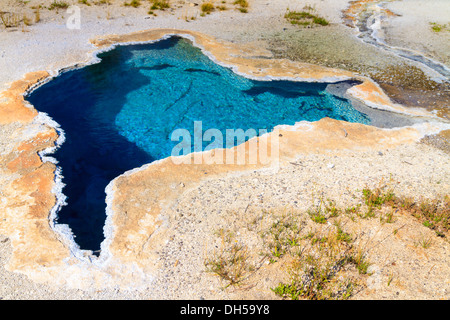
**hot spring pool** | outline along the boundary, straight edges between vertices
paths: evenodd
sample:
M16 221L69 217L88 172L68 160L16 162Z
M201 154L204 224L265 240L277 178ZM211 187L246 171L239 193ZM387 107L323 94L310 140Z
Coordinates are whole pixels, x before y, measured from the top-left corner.
M203 131L213 128L223 132L227 129L265 129L269 131L279 124L292 125L300 120L315 121L327 117L352 122L369 124L369 118L352 107L350 102L332 95L325 90L328 84L281 81L255 81L236 74L232 71L213 62L188 40L172 37L152 44L119 46L112 50L98 55L101 62L65 72L30 93L26 98L38 111L46 113L60 124L66 139L54 155L62 171L64 187L63 191L67 198L67 203L58 214L58 223L69 225L80 248L95 251L100 250L100 243L104 240L103 229L106 217L105 188L110 181L126 171L169 156L179 141L171 141L171 134L177 129L188 129L193 137L194 121L201 121Z

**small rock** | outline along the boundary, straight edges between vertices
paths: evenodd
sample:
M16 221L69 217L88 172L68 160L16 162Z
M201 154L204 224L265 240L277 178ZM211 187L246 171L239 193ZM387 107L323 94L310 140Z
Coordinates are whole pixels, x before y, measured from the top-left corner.
M330 169L331 169L335 167L335 165L331 163L326 166Z

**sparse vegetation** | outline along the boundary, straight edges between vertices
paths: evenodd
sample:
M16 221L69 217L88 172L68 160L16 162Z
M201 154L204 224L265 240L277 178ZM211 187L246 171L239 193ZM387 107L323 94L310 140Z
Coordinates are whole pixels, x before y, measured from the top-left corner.
M364 277L370 264L366 256L366 252L356 245L358 237L351 235L340 221L336 221L333 225L311 222L304 213L290 210L280 212L264 211L250 223L245 224L249 230L253 230L256 223L265 226L258 232L262 243L262 251L258 254L263 258L256 263L252 262L252 257L247 247L239 243L231 232L219 232L220 237L225 245L223 249L205 262L208 271L217 275L229 285L240 284L262 266L261 261L267 261L272 264L281 263L287 267L290 280L286 282L281 282L271 289L276 294L284 298L295 299L347 299L363 286L357 278ZM324 208L324 212L342 212L334 211L335 205L331 200Z
M214 5L210 2L206 2L201 5L201 9L202 13L209 14L215 10L215 9Z
M110 0L100 0L98 1L97 1L92 2L96 5L105 5L103 4L109 5L111 4Z
M377 188L373 190L368 188L366 188L362 190L363 198L365 202L365 203L368 207L372 207L381 208L381 205L393 200L395 196L393 191L392 189L384 190L384 188Z
M420 221L421 221L423 225L435 231L438 236L445 237L448 233L450 229L450 198L448 195L442 198L432 199L427 199L420 201L415 201L409 198L395 198L395 207L399 210L408 212Z
M49 10L58 9L67 9L69 6L69 4L65 2L61 1L53 1L48 8Z
M265 263L282 265L286 272L285 277L270 289L284 299L312 299L316 300L331 299L349 299L365 287L370 273L371 260L370 252L389 237L395 235L405 226L395 226L380 240L373 244L370 235L360 231L353 232L355 224L366 219L378 217L381 224L395 223L397 214L408 214L422 220L424 225L434 230L440 227L443 234L448 231L449 214L450 210L448 196L441 200L426 200L418 201L397 196L394 192L392 180L386 182L382 180L377 188L366 187L358 191L361 203L347 208L338 207L335 201L330 199L324 200L320 197L319 202L306 211L289 209L263 210L255 215L249 215L249 221L243 222L237 227L240 233L244 228L249 232L258 234L259 240L259 253L251 250L233 232L220 230L217 234L222 241L223 248L211 258L204 260L207 271L214 273L227 283L227 286L249 283L254 275ZM414 246L426 249L431 247L434 241L432 237L423 235L414 239ZM391 285L394 276L391 271L386 282L387 286Z
M130 6L136 8L140 7L141 5L141 4L140 0L131 0L130 2L126 2L125 1L124 6Z
M314 222L323 224L327 222L327 220L331 217L335 217L340 213L340 209L337 208L335 202L331 200L325 201L322 200L324 199L320 199L319 205L316 206L309 209L307 212L310 217Z
M78 2L81 4L88 5L86 6L91 6L91 4L87 1L89 0L79 0Z
M217 275L218 276L227 283L226 287L239 284L244 280L255 270L255 266L248 262L250 254L247 247L235 241L233 235L223 230L219 230L219 233L222 240L222 247L220 252L214 254L212 258L206 259L204 263L207 271Z
M448 195L441 198L431 199L424 199L417 201L407 197L402 197L396 196L392 188L387 188L386 186L372 189L366 188L362 190L363 199L367 207L366 214L361 214L359 209L357 213L360 217L366 218L373 217L378 213L380 216L380 221L388 223L393 223L395 212L412 215L420 221L425 226L435 231L438 236L445 237L448 233L450 229L450 198Z
M430 22L431 29L436 33L444 31L450 31L450 24L441 24L434 22Z
M6 27L4 28L9 28L18 27L20 24L21 20L19 15L14 13L6 12L1 12L0 15L0 19L1 23Z
M152 6L151 4L150 10L160 10L164 11L166 9L170 8L170 4L168 0L151 0Z
M430 248L433 242L433 240L431 237L427 237L423 235L420 235L416 240L414 244L415 244L415 246L424 248L425 249Z
M353 295L355 290L361 286L357 278L357 269L360 274L366 274L369 263L362 252L355 249L352 236L343 230L341 226L336 226L336 228L318 230L303 237L298 236L297 252L290 251L289 253L292 259L289 265L289 272L290 280L287 282L280 282L276 287L272 289L277 295L294 300L301 299L323 300L334 299L347 299Z
M304 26L309 27L316 25L326 26L330 23L324 18L319 16L315 13L315 9L310 5L306 5L303 9L303 11L292 11L288 10L284 16L291 24Z
M248 2L245 0L237 0L232 4L237 5L241 6L239 7L243 7L245 8L249 6Z
M248 4L247 0L237 0L232 3L237 6L238 6L237 8L240 12L245 13L249 12L248 11L249 3Z

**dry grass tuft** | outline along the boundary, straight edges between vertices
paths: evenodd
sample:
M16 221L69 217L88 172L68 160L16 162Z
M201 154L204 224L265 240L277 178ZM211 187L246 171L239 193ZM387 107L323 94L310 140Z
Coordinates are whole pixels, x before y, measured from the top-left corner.
M209 14L215 10L215 8L213 4L214 3L208 2L206 2L201 5L201 9L202 13Z

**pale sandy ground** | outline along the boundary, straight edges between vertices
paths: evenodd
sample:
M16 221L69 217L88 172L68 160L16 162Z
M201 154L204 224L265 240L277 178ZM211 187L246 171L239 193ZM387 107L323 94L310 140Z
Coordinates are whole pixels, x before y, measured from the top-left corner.
M375 187L382 178L397 181L396 193L418 197L434 197L449 193L450 166L448 153L425 144L419 144L364 153L352 151L337 157L311 154L306 154L294 165L282 168L277 175L268 175L258 172L206 182L199 189L189 190L180 198L178 207L167 212L174 227L173 239L160 254L164 266L160 271L153 286L144 292L126 292L115 290L92 292L53 287L32 282L22 275L8 272L3 267L11 252L9 239L0 235L0 299L212 299L247 298L276 299L275 295L267 288L276 285L269 275L260 274L254 278L255 287L249 291L231 288L225 289L219 279L204 272L204 261L210 245L217 241L214 231L221 226L239 226L243 224L242 219L233 217L232 212L258 212L262 209L279 208L286 206L305 209L311 205L311 193L321 193L343 204L353 204L359 201L352 196L366 186ZM186 28L207 33L222 39L238 42L256 42L266 46L267 35L293 29L282 18L286 8L301 9L305 3L315 5L320 14L336 25L329 26L336 32L336 38L342 37L343 29L351 36L355 31L340 26L340 11L350 2L346 0L320 1L285 1L253 0L248 14L242 14L234 10L219 12L187 22L182 17L199 14L195 7L186 6L150 17L146 14L148 6L136 9L117 6L82 6L82 30L70 30L65 27L65 12L58 13L41 10L41 23L13 31L0 30L0 90L5 89L8 83L31 71L48 70L52 71L91 59L89 39L102 34L124 33L153 28ZM432 247L426 250L415 245L420 237L434 234L411 217L398 217L394 225L383 225L374 219L363 226L372 243L377 243L389 236L394 228L406 225L396 237L389 237L388 246L377 245L368 257L373 264L373 275L367 279L368 289L357 295L355 299L450 299L450 249L448 241L434 236ZM433 12L435 22L450 20L447 10L434 10L433 4L440 7L445 0L425 1L427 10L417 10L407 5L405 1L391 4L390 9L400 11L403 16L393 19L388 34L395 45L399 44L420 50L422 46L445 60L447 34L427 38L422 42L413 33L429 33L426 23L413 23L422 14ZM358 42L358 46L372 53L367 63L392 57L373 48L367 48ZM12 8L17 12L24 10L32 17L33 10L10 6L17 1L1 1L0 10L7 11ZM242 241L254 236L241 229ZM46 1L31 0L28 6ZM365 56L356 56L364 65ZM388 280L392 275L394 280L387 286Z
M450 66L450 32L447 31L435 32L430 28L430 23L437 23L443 25L450 25L450 3L446 0L429 1L411 0L402 0L404 1L388 3L386 7L400 16L393 19L388 20L386 24L386 34L389 44L396 46L409 48L424 53L445 64Z

